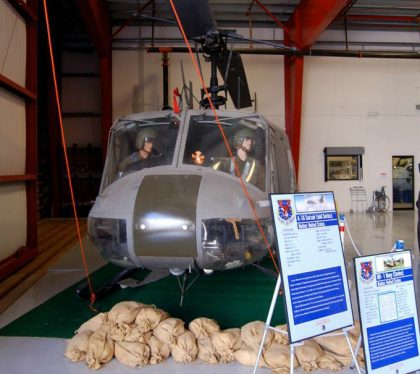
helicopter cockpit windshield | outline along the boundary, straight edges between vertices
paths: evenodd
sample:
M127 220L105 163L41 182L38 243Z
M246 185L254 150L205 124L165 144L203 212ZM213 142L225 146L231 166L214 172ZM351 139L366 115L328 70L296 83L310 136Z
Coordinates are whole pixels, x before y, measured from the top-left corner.
M102 190L116 180L136 171L146 168L171 164L173 160L176 141L178 135L179 123L179 118L173 115L164 116L160 115L160 117L135 119L128 117L121 119L111 132L109 147L101 189Z
M248 115L232 117L220 116L219 121L222 126L228 142L233 154L240 173L244 181L251 183L263 191L267 190L265 187L266 129L267 125L259 115ZM184 154L183 163L210 167L216 170L236 175L234 162L230 158L222 137L216 120L213 115L201 114L191 116L189 122L189 127Z

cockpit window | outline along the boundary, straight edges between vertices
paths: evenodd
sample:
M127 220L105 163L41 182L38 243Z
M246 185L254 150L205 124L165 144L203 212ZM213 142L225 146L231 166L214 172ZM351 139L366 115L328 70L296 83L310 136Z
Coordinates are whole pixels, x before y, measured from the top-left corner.
M231 150L235 157L235 161L243 180L252 184L265 191L265 160L266 150L265 133L266 125L261 117L253 115L247 115L240 117L218 117L222 126ZM213 115L196 115L190 117L190 121L183 161L184 164L192 164L207 167L234 175L237 175L235 171L235 164L230 158L216 120Z
M112 130L110 140L105 172L101 187L101 190L116 180L138 170L164 165L168 165L172 163L174 155L174 151L179 127L179 119L172 116L165 117L136 120L121 119L118 125Z

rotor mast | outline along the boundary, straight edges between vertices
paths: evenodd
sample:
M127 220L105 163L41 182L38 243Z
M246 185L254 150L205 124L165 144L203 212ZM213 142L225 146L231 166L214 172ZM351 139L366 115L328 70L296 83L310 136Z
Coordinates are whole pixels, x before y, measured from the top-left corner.
M204 55L205 60L211 63L211 68L210 87L207 87L207 89L210 94L210 99L213 105L217 110L221 106L226 104L227 98L223 96L219 96L218 92L222 91L226 91L226 84L220 85L219 86L217 73L218 63L218 59L224 49L224 45L223 41L217 33L215 39L213 35L211 38L212 39L210 43L206 43L209 37L203 45ZM209 98L205 97L205 93L204 89L201 89L202 100L200 101L200 105L206 109L210 108Z

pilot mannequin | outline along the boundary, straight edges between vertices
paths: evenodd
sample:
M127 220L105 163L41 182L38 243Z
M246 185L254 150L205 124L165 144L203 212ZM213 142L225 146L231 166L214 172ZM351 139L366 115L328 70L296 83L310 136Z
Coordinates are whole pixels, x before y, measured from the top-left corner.
M255 134L251 129L245 128L238 131L235 135L233 144L236 151L235 158L235 162L238 167L239 171L243 180L255 185L260 189L264 189L264 181L262 180L261 165L258 161L248 154L252 152L255 142ZM233 175L236 175L234 162L230 158L226 158L217 162L213 165L213 169L227 172Z
M140 130L136 137L136 145L137 151L131 154L121 161L118 167L121 172L129 172L141 169L158 165L158 159L162 156L154 147L156 143L157 135L156 131L150 128L147 128Z

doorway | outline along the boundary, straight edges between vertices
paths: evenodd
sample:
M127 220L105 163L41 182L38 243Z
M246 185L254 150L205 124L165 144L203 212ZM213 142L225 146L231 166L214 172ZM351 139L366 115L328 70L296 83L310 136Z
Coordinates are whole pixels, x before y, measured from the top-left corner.
M392 170L393 192L393 210L410 210L414 209L414 156L392 156L392 164L393 168Z

